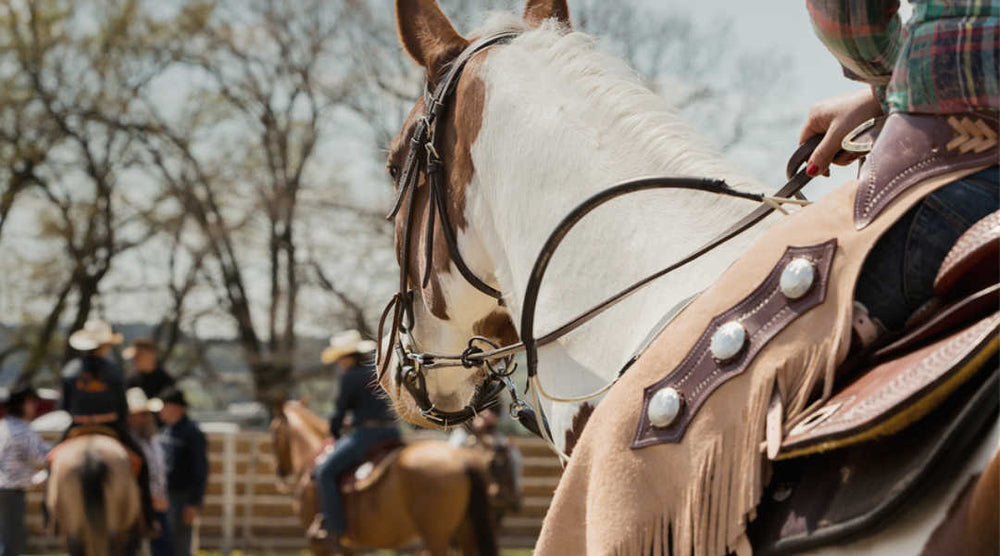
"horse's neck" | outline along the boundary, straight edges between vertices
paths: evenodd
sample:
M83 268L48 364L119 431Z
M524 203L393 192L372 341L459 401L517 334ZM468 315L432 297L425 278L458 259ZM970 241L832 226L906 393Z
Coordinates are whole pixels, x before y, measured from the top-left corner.
M487 251L514 318L519 323L523 296L531 269L545 239L564 215L589 196L622 180L651 175L692 176L722 178L735 187L749 190L760 189L714 154L652 94L620 76L608 76L606 91L593 76L567 80L565 68L524 69L524 54L499 49L489 57L485 77L487 90L482 129L472 151L476 171L467 206L468 221L478 223L469 243ZM569 234L550 263L535 312L536 338L626 286L698 248L755 207L746 201L681 190L641 194L615 201L595 211ZM749 234L663 278L542 352L540 361L543 384L567 383L578 395L613 379L642 340L672 306L705 288L757 234Z
M289 424L292 432L292 450L293 466L296 474L301 474L307 467L309 463L316 455L322 447L327 437L315 428L303 411L309 412L305 409L292 413L288 413Z

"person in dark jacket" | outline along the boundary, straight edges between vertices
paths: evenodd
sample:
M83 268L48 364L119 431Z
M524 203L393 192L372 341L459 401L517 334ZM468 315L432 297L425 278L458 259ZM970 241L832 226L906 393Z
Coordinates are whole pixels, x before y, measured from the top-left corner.
M176 555L185 556L190 554L192 526L200 511L206 488L209 470L206 438L197 424L187 416L187 401L182 391L173 387L161 392L162 407L159 416L164 425L160 435L166 457L170 528L173 533Z
M175 380L159 365L157 344L151 339L147 338L138 338L123 352L123 357L127 360L131 360L134 371L127 379L127 388L140 387L149 399L157 398L161 392L168 388L175 386Z
M61 440L68 438L74 429L84 426L99 426L112 430L123 445L141 460L138 480L144 520L148 532L155 536L156 526L149 482L149 474L142 448L135 441L129 431L127 421L129 413L125 392L123 372L114 362L106 358L113 346L122 343L122 336L113 332L111 326L103 321L94 319L86 322L83 328L72 333L69 339L69 345L81 355L68 362L62 372L62 393L61 408L69 413L73 420Z
M317 487L322 513L309 529L309 536L319 539L325 538L335 545L346 529L346 521L339 484L340 475L363 460L368 449L379 443L400 438L395 416L386 399L377 392L375 368L364 362L375 348L375 343L370 340L363 340L360 333L352 330L333 336L330 346L324 351L322 359L325 364L335 363L338 369L343 372L334 412L330 420L330 433L336 440L333 451L316 469ZM352 414L353 431L342 436L342 429L348 413Z

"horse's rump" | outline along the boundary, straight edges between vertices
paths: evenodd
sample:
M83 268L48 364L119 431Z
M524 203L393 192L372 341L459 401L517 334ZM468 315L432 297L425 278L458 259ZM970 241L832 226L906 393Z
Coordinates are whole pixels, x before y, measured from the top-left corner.
M69 550L75 554L100 555L122 551L130 535L136 534L141 515L138 486L133 473L134 465L129 452L111 435L75 435L64 441L52 456L45 500L54 529L64 536Z
M64 445L70 440L94 435L108 438L113 440L122 447L128 456L131 463L132 475L138 478L142 464L142 458L140 454L137 454L120 441L119 437L116 431L109 427L101 425L83 425L72 428L67 434L65 439L50 450L46 457L46 461L50 466L61 451Z
M598 406L581 436L546 519L538 547L540 553L681 553L712 554L750 550L746 524L771 507L757 505L772 474L784 469L769 462L767 456L795 455L793 449L827 450L906 428L938 407L955 413L931 420L939 425L933 442L918 433L915 440L929 449L895 461L892 465L920 469L928 466L927 457L975 442L987 409L976 425L966 400L990 404L989 387L999 317L993 308L973 313L960 325L915 345L911 362L874 368L882 374L879 384L907 384L910 389L896 388L897 402L868 413L868 427L813 438L810 445L792 434L802 422L822 430L822 422L850 402L831 399L841 384L835 379L851 345L854 286L868 252L885 231L928 193L990 164L990 153L948 154L942 132L930 133L934 149L911 151L930 159L913 161L914 172L894 159L883 166L902 168L900 175L874 176L876 163L891 155L874 153L862 179L845 185L776 225L706 291L679 314ZM816 276L804 291L783 290L780 279L786 264L799 257L809 261ZM729 321L740 323L743 333L739 348L717 361L711 343L717 329ZM670 387L681 403L673 415L661 404L651 409L651 398ZM840 481L814 481L813 495L833 499ZM892 116L885 129L923 125L906 116ZM807 516L794 514L810 534L817 524ZM865 515L871 510L856 505L843 515ZM882 481L894 482L884 459ZM829 518L823 511L846 507L829 504L817 515ZM886 396L880 395L863 405L867 409ZM769 492L770 496L788 500L787 493ZM830 474L816 466L806 474Z

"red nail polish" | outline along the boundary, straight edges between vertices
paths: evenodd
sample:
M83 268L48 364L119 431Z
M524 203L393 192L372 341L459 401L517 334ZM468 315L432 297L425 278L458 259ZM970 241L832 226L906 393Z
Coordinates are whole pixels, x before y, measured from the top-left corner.
M814 164L810 163L807 167L806 171L807 175L815 177L818 173L819 169L817 168L819 167Z

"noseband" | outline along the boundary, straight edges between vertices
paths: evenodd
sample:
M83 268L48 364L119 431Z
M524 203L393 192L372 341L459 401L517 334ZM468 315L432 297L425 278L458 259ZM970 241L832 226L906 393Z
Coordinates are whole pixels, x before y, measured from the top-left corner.
M786 198L797 193L812 179L801 168L823 136L815 136L806 142L792 155L787 172L789 181L772 196L733 190L723 180L677 177L658 177L630 180L611 187L587 199L565 217L548 238L536 260L525 293L520 331L522 341L502 347L483 337L472 336L462 354L440 354L417 351L412 333L414 325L413 295L408 274L415 213L415 198L421 171L425 173L430 187L424 252L425 268L421 283L425 287L431 275L435 221L438 217L451 261L470 285L504 305L503 294L487 284L472 272L461 255L447 209L443 162L436 145L439 122L464 68L474 55L492 46L508 42L518 36L519 32L507 31L475 41L458 56L432 93L425 89L425 113L417 122L399 181L398 192L387 220L394 220L405 205L399 286L380 317L378 329L379 339L383 338L383 327L391 312L392 322L385 354L380 341L378 352L380 382L388 368L391 351L397 355L396 382L410 393L424 418L435 425L448 426L470 421L478 412L499 404L499 395L507 388L512 398L511 415L536 435L552 440L546 423L519 394L510 377L515 367L513 360L515 353L526 351L529 381L537 376L537 349L569 333L653 281L693 261L752 227L785 203L804 203ZM654 189L680 189L700 191L759 202L760 206L714 238L675 263L633 284L543 336L534 338L533 328L537 296L548 264L561 242L571 229L589 213L610 200L632 193ZM426 374L434 369L460 367L484 374L483 382L477 386L469 403L459 411L443 411L434 406L426 386ZM536 380L536 394L540 387Z

